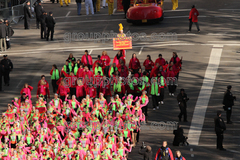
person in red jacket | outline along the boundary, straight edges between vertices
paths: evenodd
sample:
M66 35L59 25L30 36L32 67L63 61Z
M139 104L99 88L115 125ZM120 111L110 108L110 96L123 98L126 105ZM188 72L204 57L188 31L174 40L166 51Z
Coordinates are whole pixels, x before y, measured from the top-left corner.
M150 78L157 77L157 73L158 75L160 65L157 63L156 63L154 68L152 70L150 74Z
M181 71L182 58L180 59L175 51L174 53L173 51L173 56L170 60L170 62L173 62L174 66L173 70L177 72L176 77L178 80L179 74L180 69Z
M64 70L64 68L62 68L62 73L63 73L65 77L65 82L66 80L68 84L67 84L69 88L70 86L70 93L71 97L72 95L76 95L76 88L77 82L77 78L74 74L74 71L71 71L69 76Z
M164 72L163 66L160 66L159 68L159 72L161 72L162 76L166 79L167 76L165 70Z
M39 80L38 85L39 88L41 81L45 81L45 84L46 82L49 86L49 84L45 79L45 75L42 75L41 78L41 80Z
M45 82L47 81L43 80L40 80L40 83L37 90L37 96L42 95L44 96L46 103L47 101L47 97L50 98L49 84Z
M82 79L78 79L77 81L76 92L76 96L78 101L81 102L83 98L84 98L86 94L85 87L83 84Z
M103 60L102 62L101 57L102 56L98 55L97 60L94 62L93 67L93 72L95 68L97 63L99 63L99 66L102 67L103 65Z
M91 55L89 55L87 50L85 50L85 54L82 56L81 63L83 63L84 66L88 66L89 70L91 69L93 64Z
M147 55L147 59L144 61L143 66L145 67L145 71L147 71L147 73L150 73L152 69L152 66L154 66L154 64L152 60L151 61L151 56L149 55Z
M66 87L66 83L65 85L64 80L62 80L61 83L58 88L57 94L61 95L60 96L60 98L62 101L63 103L65 100L65 98L70 91L68 87L67 85Z
M139 79L142 77L143 77L142 69L140 68L139 68L137 73L134 74L134 78L135 77Z
M93 73L91 72L87 66L86 67L85 65L84 70L80 76L81 77L83 77L85 82L85 83L89 80L92 81L93 81L93 77L94 77ZM87 77L87 78L86 79L86 77ZM88 77L88 80L87 79Z
M121 59L124 63L124 66L126 62L125 61L125 56L124 52L126 51L121 50L119 51L118 52L114 58L113 60L113 64L114 62L118 68L121 64L120 65L120 61Z
M120 72L120 77L122 77L126 78L128 75L128 69L126 65L125 66L124 62L121 62L121 64L118 68L119 74Z
M89 84L86 88L86 94L89 95L92 100L95 98L97 93L96 94L96 90L95 87L91 84L93 83L89 83Z
M176 76L174 71L173 70L172 66L169 66L169 70L167 72L167 80L169 92L169 96L174 96L174 92L176 91L176 84L177 80L176 82Z
M110 69L110 64L111 60L106 51L103 51L102 54L101 59L103 62L102 68L104 72L105 75L108 75L109 67Z
M138 58L137 58L135 53L133 53L132 57L129 63L129 69L132 69L134 73L137 73L139 68L141 68L140 62L139 62Z
M161 66L165 65L165 61L166 62L164 58L162 58L162 54L159 54L159 58L157 60L156 58L155 64L155 66L157 62L160 66Z
M80 65L77 72L76 76L79 78L84 70L83 65L84 64L80 64Z
M197 28L198 32L200 32L199 26L198 23L198 19L199 13L197 9L196 9L194 5L193 5L191 10L189 14L189 31L187 32L191 32L191 28L193 23L195 23L195 24Z
M29 98L30 101L31 99L31 92L33 88L32 86L28 85L28 83L25 83L20 93L22 95L24 92Z
M155 159L153 160L161 160L165 159L170 160L174 160L174 157L170 148L168 147L167 146L167 141L163 141L163 143L162 147L159 148L155 156Z

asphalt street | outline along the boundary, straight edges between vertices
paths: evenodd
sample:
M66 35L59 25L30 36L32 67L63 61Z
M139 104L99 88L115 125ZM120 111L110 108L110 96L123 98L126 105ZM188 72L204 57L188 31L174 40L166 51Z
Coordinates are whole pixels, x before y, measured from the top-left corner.
M14 96L18 96L25 82L34 87L32 94L35 98L38 80L42 74L46 75L46 79L50 82L50 71L53 64L56 64L61 69L70 52L78 59L84 54L84 50L89 50L94 60L105 49L112 60L117 52L113 51L111 39L103 39L103 37L93 40L86 39L86 34L95 33L105 33L118 32L118 24L122 22L125 33L129 32L138 34L142 33L146 34L147 40L139 38L133 41L133 49L127 51L126 59L127 65L133 53L137 53L137 56L142 64L148 54L155 60L160 52L165 59L169 61L173 51L177 52L179 57L183 57L182 71L180 73L179 84L177 88L177 94L181 88L184 88L190 99L188 103L188 123L180 123L184 129L185 135L189 137L190 146L172 147L173 136L173 129L162 129L155 123L166 122L178 122L177 116L179 112L176 97L169 97L166 89L165 92L165 104L161 106L159 110L153 111L150 102L149 109L149 123L142 128L139 143L129 156L130 160L137 160L142 158L138 154L138 150L143 141L152 147L154 155L164 139L169 142L169 146L173 151L180 150L183 156L188 160L240 160L240 139L239 134L240 130L239 89L240 68L239 65L240 55L239 26L240 1L236 0L230 0L226 1L222 0L196 0L192 1L188 0L179 0L179 8L175 11L171 11L171 0L165 0L164 6L165 18L161 23L150 25L133 25L126 22L122 12L117 11L111 16L107 16L107 9L101 9L99 14L85 16L85 10L84 3L82 3L82 15L78 16L75 2L73 2L67 7L62 7L58 4L54 4L44 1L43 6L47 12L52 11L56 20L55 34L53 42L48 42L40 39L40 31L36 29L35 19L31 20L31 30L23 30L23 21L13 26L15 32L14 36L11 40L12 48L6 52L0 55L7 54L14 64L14 68L11 74L11 81L9 87L3 86L4 92L0 92L0 108L1 112L5 111L7 107L7 103L10 103ZM222 102L223 94L228 84L233 86L232 92L237 98L233 111L232 119L233 124L227 125L227 129L224 135L224 147L228 150L223 152L216 150L216 136L214 132L214 119L217 110L222 110ZM188 34L188 15L193 3L200 12L199 21L201 31L199 34L193 24L192 32ZM157 39L153 37L153 32L163 36ZM85 38L77 38L72 35L84 34ZM53 97L52 89L50 86L51 98ZM224 111L222 117L226 120L225 112ZM188 135L189 132L194 134Z

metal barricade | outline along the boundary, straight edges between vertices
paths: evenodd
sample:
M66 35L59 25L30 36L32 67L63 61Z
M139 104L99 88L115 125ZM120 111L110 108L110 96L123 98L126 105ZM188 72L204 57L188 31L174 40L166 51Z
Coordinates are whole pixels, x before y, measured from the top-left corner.
M24 3L22 4L16 5L11 7L5 8L0 9L0 19L8 19L10 22L17 23L22 19L23 19L24 15L24 7L26 4ZM33 6L33 5L36 0L31 0L30 3L31 1L31 6Z
M10 19L12 22L17 23L24 17L24 7L25 3L23 4L14 6L11 8L12 12L12 19Z
M4 8L0 9L0 19L10 19L12 16L11 7L7 8Z

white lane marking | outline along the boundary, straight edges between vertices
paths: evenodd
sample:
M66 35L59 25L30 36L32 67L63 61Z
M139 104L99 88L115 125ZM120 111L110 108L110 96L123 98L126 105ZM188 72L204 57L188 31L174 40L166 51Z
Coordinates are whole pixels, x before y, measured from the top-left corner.
M114 15L116 11L116 8L114 8L113 13Z
M71 12L70 10L66 15L65 17L68 17Z
M90 56L93 50L90 50L89 54Z
M33 51L34 52L38 53L36 52L41 51L49 51L54 50L69 49L73 49L77 48L77 49L81 48L85 48L88 47L86 48L95 47L100 47L98 46L86 46L82 47L69 47L55 48L44 48L34 49L36 51ZM32 50L18 50L18 52L29 52L27 51L31 52L32 52L32 51L33 49ZM16 51L10 51L7 53L16 53Z
M22 79L18 84L16 88L19 88L19 86L22 82Z
M227 151L229 151L233 153L238 153L239 155L240 152L239 151L231 150L227 149Z
M240 61L221 61L221 63L239 63Z
M126 22L126 19L106 19L104 20L93 20L79 21L65 22L59 22L56 24L60 25L58 24L72 23L85 23L98 22L102 22L109 21L107 22L112 21L118 21L125 20Z
M47 52L51 51L52 52L59 52L59 50L64 51L76 51L93 50L108 50L108 49L112 50L113 48L112 46L108 47L97 48L98 47L100 46L95 46L96 48L93 48L92 46L88 47L90 46L86 46L83 48L66 47L66 49L64 48L55 48L54 50L50 49L48 49L44 50L44 51ZM148 48L154 47L169 46L176 46L180 45L178 46L185 45L194 45L196 44L188 43L177 43L173 44L155 44L151 45L149 44L143 47ZM32 51L28 52L24 51L20 52L18 50L17 54L16 52L8 53L8 55L20 55L22 54L43 53L43 51L43 50L39 50L40 51ZM140 48L144 46L142 45L135 45L137 46L133 46L133 48Z
M79 17L77 18L82 17L89 17L89 15L82 15L80 16L68 16L68 18L76 18ZM102 15L110 16L107 14L94 14L94 17L99 16L104 16ZM66 16L60 16L58 17L53 17L56 19L66 18ZM115 13L115 15L121 15L124 13Z
M190 17L188 15L186 16L174 16L164 17L165 19L178 18L183 18ZM198 16L199 18L206 17L208 16Z
M112 21L112 22L115 21L124 21L122 20L126 21L126 19L107 19L103 20L93 20L79 21L72 21L71 23L84 23L99 22ZM179 18L186 18L190 16L168 16L170 17L165 17L166 19ZM63 24L68 23L70 22L59 22L56 24L60 25L58 24ZM206 16L199 16L200 18L203 17L208 17Z
M187 11L191 11L191 9L178 9L176 10L164 10L164 12L178 12ZM198 9L198 11L205 11L207 9Z
M220 62L222 51L223 49L223 45L214 45L212 49L208 65L204 78L200 93L199 94L198 98L193 115L193 116L190 129L188 135L188 140L189 144L194 145L198 145L205 117L206 111L212 91L213 87L216 77L218 69ZM219 47L221 46L222 48L213 48L215 47Z
M240 9L218 9L221 11L227 11L230 10L228 11L236 10L240 10Z
M154 44L150 42L148 43L136 43L139 44L144 44L142 45L150 44ZM155 42L155 44L164 43L168 43L170 42ZM171 41L170 43L175 43L180 42L182 41ZM152 37L150 36L145 36L148 37Z
M240 43L240 41L209 41L207 42L214 43ZM223 34L222 33L222 35L223 35ZM225 35L225 34L224 33L224 35ZM225 51L225 50L224 49L224 51ZM232 51L232 50L231 49L231 51Z
M213 17L222 18L238 18L236 16L228 15L222 15L220 16L215 16Z
M177 36L182 35L186 36L193 35L198 35L194 33L186 33L184 34L177 34Z
M140 51L139 52L139 56L141 54L144 47L141 47Z

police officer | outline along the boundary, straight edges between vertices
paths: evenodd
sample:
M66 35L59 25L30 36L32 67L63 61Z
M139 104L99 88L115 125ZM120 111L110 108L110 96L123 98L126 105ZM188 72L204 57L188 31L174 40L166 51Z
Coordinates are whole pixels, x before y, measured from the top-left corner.
M39 24L41 21L41 15L42 15L44 11L43 10L43 6L41 5L41 1L38 1L38 3L35 8L36 20L36 26L38 30L39 28Z
M46 22L47 12L43 12L43 14L41 16L41 39L46 39L46 23L45 20Z
M187 101L190 99L186 96L188 95L186 94L184 89L181 89L179 95L178 93L177 99L180 110L180 114L178 116L180 122L183 115L184 117L184 122L187 122L187 110L186 112L187 105Z
M217 116L214 120L215 126L215 132L217 136L217 149L222 150L227 150L225 149L224 149L222 145L223 141L223 133L226 129L226 127L224 121L221 117L221 111L219 111L217 112Z
M224 109L226 112L227 120L227 124L232 124L232 121L230 120L232 112L232 107L234 104L234 100L236 100L236 97L232 95L234 94L231 93L231 89L232 87L230 84L228 87L227 85L227 90L224 95L223 101Z
M29 29L30 21L31 16L32 18L31 12L30 3L31 2L27 1L25 6L24 7L24 25L25 29Z
M5 58L2 60L1 61L1 65L3 65L4 72L3 73L5 86L9 86L9 83L10 79L9 75L13 68L13 65L10 59L8 59L7 55L2 56Z
M49 16L45 18L47 19L45 21L47 28L47 35L46 39L48 42L49 39L49 35L51 31L51 41L53 41L53 37L55 24L55 19L53 17L53 13L51 12L49 12Z

